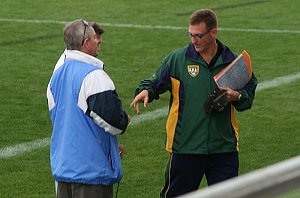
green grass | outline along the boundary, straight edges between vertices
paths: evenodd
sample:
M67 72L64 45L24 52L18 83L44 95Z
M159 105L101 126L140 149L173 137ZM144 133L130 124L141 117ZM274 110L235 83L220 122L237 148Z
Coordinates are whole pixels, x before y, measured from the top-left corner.
M279 77L300 72L300 56L299 52L300 32L300 17L298 10L300 2L290 0L283 3L278 0L248 0L185 1L181 0L169 1L148 0L144 1L131 0L125 1L114 1L102 0L87 2L72 0L61 1L57 0L0 0L0 50L1 65L0 70L0 149L6 147L51 136L51 126L46 97L46 88L57 59L64 49L62 34L64 24L48 23L5 22L1 19L17 19L67 21L79 18L92 19L100 23L171 26L186 27L189 15L196 9L207 7L215 9L219 19L219 27L224 29L219 31L218 38L237 52L246 49L251 56L253 69L259 81L263 82ZM300 81L257 92L252 110L237 114L240 131L240 174L244 174L300 154L300 116L299 93ZM125 109L134 117L135 111L129 107L134 91L140 80L150 76L163 58L174 49L185 45L190 41L185 35L186 30L128 28L104 26L105 31L100 57L105 63L106 70L113 80ZM166 117L130 126L125 134L119 137L120 143L124 144L128 151L123 160L124 177L120 184L118 198L157 197L163 185L163 175L168 156L164 149ZM49 148L45 147L37 150L10 158L0 159L0 197L54 197L54 182L51 174L49 160ZM160 100L150 104L147 110L142 109L142 113L167 106L169 101L169 93L162 95ZM229 28L298 31L277 33L263 32L240 32L227 30ZM300 193L296 191L286 197L297 197ZM204 180L200 186L206 185Z

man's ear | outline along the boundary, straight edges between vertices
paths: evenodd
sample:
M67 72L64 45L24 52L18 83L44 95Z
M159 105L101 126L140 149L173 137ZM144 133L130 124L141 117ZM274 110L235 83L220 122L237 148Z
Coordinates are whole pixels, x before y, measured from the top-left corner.
M81 51L87 53L89 48L89 45L88 38L87 38L83 40L83 42L82 46Z
M214 36L216 36L218 31L217 28L213 28L211 31Z
M83 41L82 47L87 47L88 45L88 41L87 43L88 38L85 38Z
M86 53L88 52L89 42L86 42L89 40L87 38L83 40L83 43L80 51Z

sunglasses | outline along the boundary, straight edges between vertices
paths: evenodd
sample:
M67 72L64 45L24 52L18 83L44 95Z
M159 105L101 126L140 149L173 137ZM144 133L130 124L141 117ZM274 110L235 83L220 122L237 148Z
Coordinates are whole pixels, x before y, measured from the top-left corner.
M201 34L193 34L189 32L187 32L187 36L192 39L193 38L198 39L196 40L200 40L213 29L212 28L208 29L205 33Z
M85 38L86 29L88 25L89 25L87 21L83 20L82 21L82 22L84 26L84 32L83 36L82 45L83 45Z

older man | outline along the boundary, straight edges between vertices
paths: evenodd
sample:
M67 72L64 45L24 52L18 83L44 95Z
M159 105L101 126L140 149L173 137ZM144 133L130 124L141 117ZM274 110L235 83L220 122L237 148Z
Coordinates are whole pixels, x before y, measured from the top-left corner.
M58 183L57 197L62 198L71 198L76 197L85 198L113 197L113 184L119 182L122 177L122 169L118 141L116 135L124 133L129 123L129 118L127 114L124 110L116 92L115 87L111 79L103 70L103 62L96 58L102 38L97 36L91 24L84 20L76 20L66 25L64 29L64 40L66 48L64 63L56 68L50 80L47 90L47 95L48 103L53 130L50 147L50 156L52 173L54 178Z

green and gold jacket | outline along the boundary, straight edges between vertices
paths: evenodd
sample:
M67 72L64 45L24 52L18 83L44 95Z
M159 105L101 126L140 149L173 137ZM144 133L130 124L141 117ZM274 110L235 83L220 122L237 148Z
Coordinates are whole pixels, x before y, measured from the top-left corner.
M166 127L167 136L166 145L166 150L171 153L194 154L209 154L229 152L233 152L238 150L238 128L234 109L241 111L251 108L255 94L255 90L257 85L257 80L253 72L251 79L244 88L238 90L242 96L239 101L227 105L223 111L218 113L207 114L205 110L204 105L210 95L217 87L213 77L236 58L237 54L233 53L229 48L217 40L218 45L221 50L214 66L210 68L191 43L186 47L176 50L164 58L160 66L152 77L142 81L136 90L135 95L146 89L149 91L149 103L155 99L159 99L159 95L167 91L171 93L170 97L169 112Z

